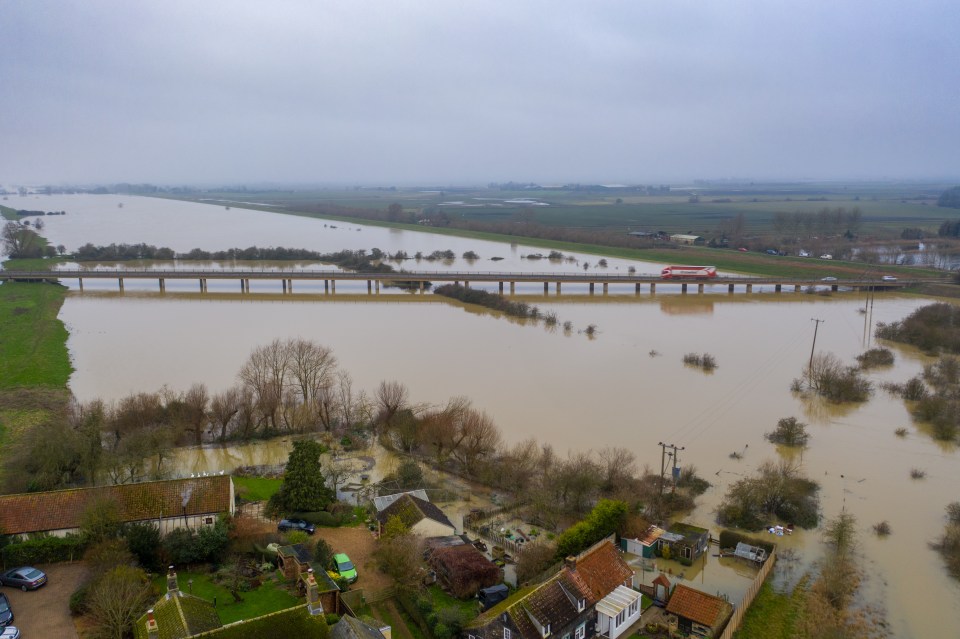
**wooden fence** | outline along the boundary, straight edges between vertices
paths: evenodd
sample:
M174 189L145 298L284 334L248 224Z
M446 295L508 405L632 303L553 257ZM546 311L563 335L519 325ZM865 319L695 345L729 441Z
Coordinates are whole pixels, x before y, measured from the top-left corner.
M764 583L772 570L776 561L776 548L774 547L770 554L751 584L740 603L735 609L733 614L722 634L720 635L719 639L732 639L736 631L740 629L744 616Z

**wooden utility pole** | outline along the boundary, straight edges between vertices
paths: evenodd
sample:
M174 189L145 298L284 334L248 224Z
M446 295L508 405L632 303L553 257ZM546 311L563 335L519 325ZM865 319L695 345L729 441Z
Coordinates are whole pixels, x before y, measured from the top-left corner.
M815 346L818 329L820 323L825 322L825 320L813 318L810 320L816 322L815 329L808 367L808 386L812 387L812 368Z

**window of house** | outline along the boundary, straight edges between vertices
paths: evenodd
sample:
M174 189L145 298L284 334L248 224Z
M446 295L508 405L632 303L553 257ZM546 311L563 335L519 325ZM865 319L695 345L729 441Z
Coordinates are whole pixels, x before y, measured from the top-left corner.
M585 639L585 624L581 624L576 628L575 635L575 639Z
M503 639L511 639L511 631L510 629L505 627L503 630Z
M684 557L689 559L690 557L691 559L691 548L687 546L688 547L684 547L683 554Z

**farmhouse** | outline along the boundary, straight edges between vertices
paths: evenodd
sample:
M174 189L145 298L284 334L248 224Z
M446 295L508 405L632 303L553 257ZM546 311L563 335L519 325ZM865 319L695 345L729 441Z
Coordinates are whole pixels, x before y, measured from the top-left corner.
M234 483L229 475L213 476L64 490L0 496L0 534L15 535L34 533L45 533L60 536L78 532L83 516L95 504L107 502L115 504L117 517L123 523L146 522L156 523L162 535L180 528L194 529L214 524L220 514L234 515Z
M456 529L454 525L446 516L440 508L430 502L410 494L405 494L376 514L381 534L385 524L391 516L397 516L412 533L424 537L448 536L456 534Z
M544 639L553 636L559 639L589 639L598 634L615 639L640 618L639 593L627 587L632 578L632 571L623 561L616 547L610 539L606 539L576 557L568 557L561 569L551 578L532 589L523 589L484 612L464 629L465 639Z

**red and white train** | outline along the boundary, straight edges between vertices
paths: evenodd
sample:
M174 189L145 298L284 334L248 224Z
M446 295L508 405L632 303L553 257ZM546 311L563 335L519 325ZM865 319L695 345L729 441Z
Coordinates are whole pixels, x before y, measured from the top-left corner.
M661 272L662 279L711 279L717 277L717 270L715 266L667 266Z

